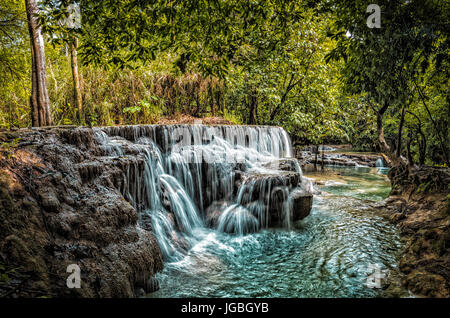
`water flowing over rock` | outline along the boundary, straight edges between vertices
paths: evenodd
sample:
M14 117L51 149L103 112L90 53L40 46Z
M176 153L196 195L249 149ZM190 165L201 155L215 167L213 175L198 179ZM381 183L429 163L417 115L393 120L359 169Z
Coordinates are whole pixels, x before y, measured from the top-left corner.
M135 291L137 284L147 288L146 282L163 269L163 257L150 223L144 228L137 227L139 215L131 202L126 200L119 189L128 189L124 181L126 173L137 175L146 162L140 157L111 157L99 145L91 129L85 128L68 129L55 128L51 129L27 129L17 132L0 134L0 140L5 143L20 137L21 143L7 152L0 150L0 216L2 220L0 227L0 262L9 269L15 269L8 284L0 286L0 295L11 297L23 296L28 297L44 296L61 297L129 297L137 295ZM81 288L68 288L65 283L69 275L66 267L74 263L80 267Z
M290 227L292 223L307 216L311 208L312 197L309 184L302 174L298 161L292 158L290 138L282 128L258 126L147 125L91 128L74 128L28 129L20 132L21 141L8 160L2 160L1 171L5 195L16 203L5 219L2 236L1 255L9 259L30 254L29 249L36 250L32 253L42 263L39 268L40 282L44 282L48 294L75 294L79 296L135 296L158 289L154 274L162 269L162 261L180 261L197 241L196 230L208 227L236 235L243 235L274 226ZM64 289L65 266L71 262L79 263L82 268L84 289L78 290ZM14 209L30 210L34 216L24 221L34 220L29 232L42 238L33 242L26 232L12 229ZM33 267L34 258L24 262ZM47 273L58 273L54 278Z
M376 162L375 166L378 167L382 168L385 167L384 161L382 157L378 157L376 161Z
M140 156L144 158L146 168L140 169L135 167L126 171L122 184L121 190L126 198L136 207L140 214L148 214L165 259L174 260L182 258L195 240L194 229L207 225L227 233L246 234L272 226L291 226L292 222L302 219L309 214L310 204L298 204L299 201L310 202L312 198L302 182L302 173L296 159L292 158L292 152L289 135L280 127L177 125L164 126L156 125L148 126L123 126L96 128L95 133L99 143L112 156ZM289 195L300 190L303 186L303 196ZM301 213L292 211L296 208L303 208Z
M304 147L308 150L297 148L295 152L295 157L300 160L302 168L303 167L314 164L319 165L337 166L358 167L369 167L388 168L390 165L384 158L377 154L360 153L350 152L345 153L335 152L336 149L327 147L324 151L319 150L319 153L315 154L315 149L310 149L313 147Z

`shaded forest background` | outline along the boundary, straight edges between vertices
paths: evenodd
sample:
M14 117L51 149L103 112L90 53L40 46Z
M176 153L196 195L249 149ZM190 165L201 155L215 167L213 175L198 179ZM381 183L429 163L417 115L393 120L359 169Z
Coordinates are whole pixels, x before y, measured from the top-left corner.
M78 1L82 19L80 28L69 28L62 21L68 18L67 7L72 1L38 1L45 50L46 78L51 116L54 125L84 125L95 126L156 123L164 117L176 118L183 114L199 117L220 116L236 124L279 125L288 131L296 144L350 143L358 150L387 152L394 160L406 160L411 164L448 165L449 117L448 37L449 23L449 4L441 1L379 1L382 8L382 29L371 29L366 26L368 1L340 1L332 5L327 1L179 1L177 6L174 1ZM32 59L26 0L2 0L0 7L0 128L30 127L33 123L30 104Z

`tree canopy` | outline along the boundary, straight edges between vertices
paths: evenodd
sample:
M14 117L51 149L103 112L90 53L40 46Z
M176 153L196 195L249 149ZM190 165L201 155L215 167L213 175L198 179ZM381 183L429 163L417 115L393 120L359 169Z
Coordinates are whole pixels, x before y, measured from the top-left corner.
M139 0L97 1L39 0L39 16L45 44L46 80L52 118L55 124L75 124L102 125L155 123L161 118L186 114L194 116L221 116L235 123L248 124L279 125L287 129L296 144L352 143L357 150L384 151L395 161L412 164L448 164L449 118L449 2L435 0L377 1L380 11L380 29L367 26L369 0L320 1L256 0L251 1L229 0ZM32 125L30 107L32 56L24 1L4 0L0 5L0 125L9 128ZM78 28L66 23L73 5L80 9L81 23Z
M379 2L382 14L382 26L378 28L368 28L365 19L359 12L370 4L370 1L343 1L331 8L336 18L333 37L338 39L336 47L327 58L342 58L346 61L341 73L345 87L344 92L348 94L364 94L368 105L376 112L379 138L385 152L390 153L393 160L400 159L402 153L402 132L405 120L409 119L416 120L411 105L421 104L425 108L434 130L433 134L439 143L444 161L448 164L448 128L441 129L429 110L424 88L431 84L429 80L435 78L433 85L444 87L448 85L448 64L449 60L448 41L449 4L441 1L427 0L423 1L385 1ZM397 124L398 129L396 141L390 145L384 139L382 116L386 114L393 117L400 117ZM446 96L438 96L442 106L445 101ZM441 119L447 124L449 116L445 116ZM406 116L407 112L413 116ZM408 131L412 135L415 131Z

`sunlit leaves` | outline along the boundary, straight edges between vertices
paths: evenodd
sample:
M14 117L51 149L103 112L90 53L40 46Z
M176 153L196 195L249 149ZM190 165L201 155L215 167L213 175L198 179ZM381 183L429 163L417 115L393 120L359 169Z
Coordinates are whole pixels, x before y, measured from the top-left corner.
M229 0L202 1L194 0L173 1L165 0L144 1L134 0L105 1L81 0L82 24L79 34L82 38L80 52L84 63L109 64L127 67L134 62L153 60L157 54L171 50L180 54L186 53L189 57L189 63L196 67L203 73L224 77L232 61L240 55L240 48L247 45L259 52L274 50L285 43L296 21L301 18L299 5L292 1L268 0L257 0L251 1ZM47 9L43 20L49 32L56 32L59 27L61 32L75 32L57 24L63 15L64 10L71 1L61 1L45 0L41 5Z

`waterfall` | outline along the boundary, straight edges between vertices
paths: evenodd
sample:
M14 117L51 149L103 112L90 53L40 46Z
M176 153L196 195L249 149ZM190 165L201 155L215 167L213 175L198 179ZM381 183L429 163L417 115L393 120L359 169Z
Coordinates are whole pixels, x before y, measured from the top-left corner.
M378 159L377 157L376 163L376 167L382 168L386 167L384 166L384 162L383 158L379 157Z
M210 226L221 232L243 235L274 225L289 227L293 219L293 191L298 191L307 186L306 182L302 184L301 170L296 160L292 158L292 149L290 139L286 131L279 127L257 126L151 125L143 126L122 126L94 128L94 134L104 154L124 163L119 189L127 200L135 207L139 214L140 226L147 226L149 221L166 260L180 260L194 243L196 230Z

